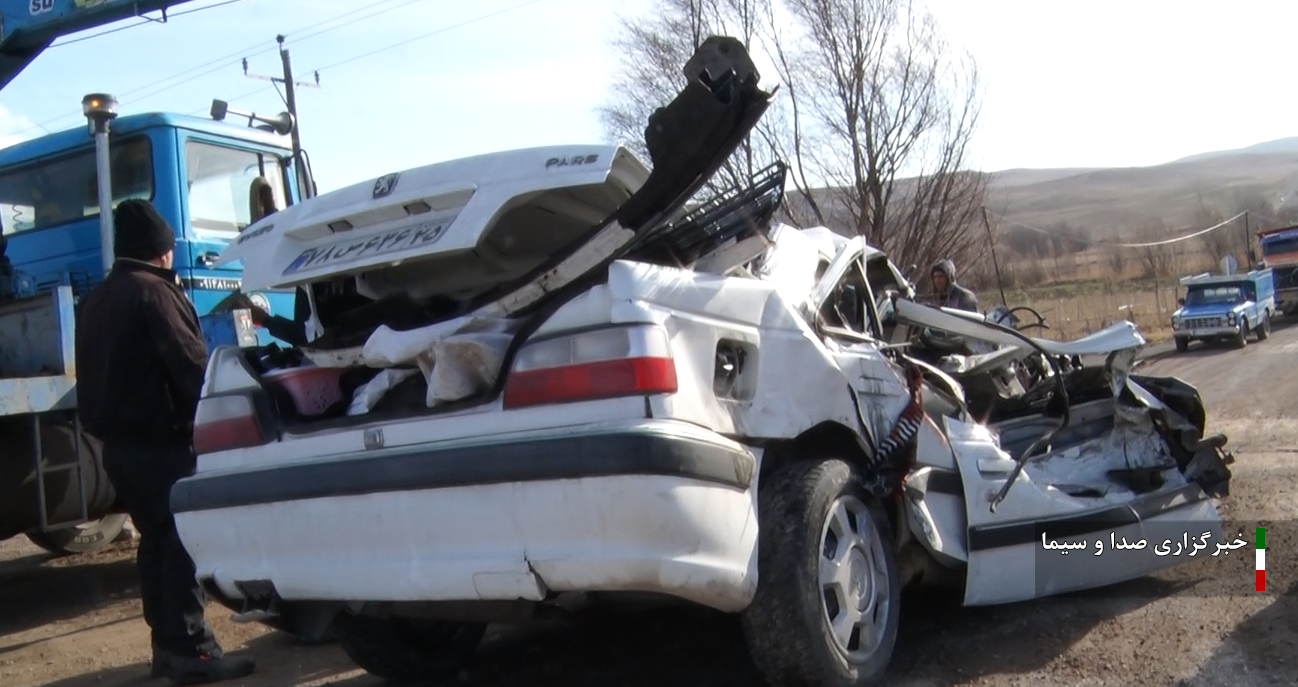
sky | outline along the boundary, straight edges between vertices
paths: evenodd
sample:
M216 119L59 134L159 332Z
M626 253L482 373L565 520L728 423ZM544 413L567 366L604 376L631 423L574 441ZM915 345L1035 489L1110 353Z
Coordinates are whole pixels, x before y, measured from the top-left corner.
M418 165L502 149L606 140L596 112L609 93L614 56L609 41L618 13L644 11L653 0L239 0L196 0L171 9L172 19L106 32L142 21L128 20L61 39L0 93L0 146L50 131L84 126L79 100L88 92L110 92L119 99L121 113L163 111L207 115L213 97L230 101L230 108L273 115L286 108L270 83L245 76L239 60L246 56L251 74L280 75L274 36L284 34L298 80L313 81L318 69L321 88L300 88L297 95L301 136L322 192ZM1018 0L926 0L950 40L978 60L985 86L982 119L973 148L975 166L988 172L1014 168L1141 166L1298 135L1298 91L1290 83L1293 27L1298 26L1298 2L1255 0L1228 8L1221 2L1147 0L1070 3Z

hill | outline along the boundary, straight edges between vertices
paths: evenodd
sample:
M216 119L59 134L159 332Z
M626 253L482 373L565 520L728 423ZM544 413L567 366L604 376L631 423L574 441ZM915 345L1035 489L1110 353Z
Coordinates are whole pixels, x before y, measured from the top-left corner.
M989 185L988 209L1010 220L1050 230L1063 224L1086 231L1097 238L1123 234L1130 235L1158 220L1170 228L1200 228L1203 209L1229 217L1244 209L1250 210L1250 225L1271 225L1298 219L1298 199L1290 198L1298 188L1298 137L1261 143L1237 150L1207 152L1148 167L1084 169L1014 169L993 173Z

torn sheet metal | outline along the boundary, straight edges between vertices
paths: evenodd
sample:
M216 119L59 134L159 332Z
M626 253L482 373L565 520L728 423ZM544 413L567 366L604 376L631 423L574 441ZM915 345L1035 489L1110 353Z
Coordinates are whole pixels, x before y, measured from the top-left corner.
M897 321L908 324L935 328L954 334L1001 345L1019 348L1031 348L1026 342L1018 337L983 321L981 317L948 309L931 307L899 298L895 304ZM1027 337L1050 355L1073 356L1104 354L1123 349L1143 347L1148 342L1140 334L1134 323L1124 321L1077 340L1066 342Z

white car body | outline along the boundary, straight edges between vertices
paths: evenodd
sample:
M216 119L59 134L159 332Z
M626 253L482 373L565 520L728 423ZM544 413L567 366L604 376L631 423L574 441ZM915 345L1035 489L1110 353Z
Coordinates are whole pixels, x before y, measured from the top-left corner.
M1150 537L1161 520L1221 531L1205 475L1220 463L1207 448L1181 467L1149 418L1160 413L1189 435L1202 431L1130 374L1142 337L1125 324L1073 343L1031 339L963 315L913 304L910 286L879 250L829 232L774 225L677 267L609 256L635 232L612 223L542 275L456 316L406 330L377 324L362 342L303 351L318 366L371 370L403 368L406 383L428 387L398 412L373 410L395 379L379 375L352 391L350 408L336 418L284 420L247 352L226 346L213 352L195 435L223 437L225 449L200 450L197 472L172 491L177 528L207 589L251 618L322 609L324 616L444 602L490 615L492 603L544 603L565 592L653 592L728 612L746 612L759 594L764 519L759 495L771 470L796 458L830 456L863 466L911 401L904 365L926 370L925 409L899 496L886 498L899 585L945 572L964 588L966 605L1004 603L1119 582L1184 562L1184 558L1148 557L1106 567L1087 554L1059 567L1041 563L1055 549L1037 534L1044 522L1060 524L1052 543ZM221 260L242 260L248 290L354 279L363 296L454 294L470 299L541 264L559 236L570 237L612 213L646 181L648 169L621 147L573 146L508 152L422 167L320 196L251 225ZM1037 411L988 425L969 414L958 377L1038 356L1110 356L1096 374L1103 392L1071 407L1075 431L1016 471L1018 454L1057 422ZM985 340L994 352L962 361L950 374L899 353L877 319L884 288L900 292L892 310L899 322ZM828 327L820 316L860 267L870 282L860 332ZM832 559L824 579L861 595L858 560ZM645 384L652 390L565 401L598 384ZM582 363L585 377L556 386L545 361ZM1109 472L1143 467L1163 481L1143 491ZM230 440L237 422L262 432L255 440ZM510 408L505 400L530 394L552 401ZM573 292L553 296L588 272L599 278ZM329 227L344 220L352 226L344 243ZM988 505L1010 478L1014 483L994 511ZM430 210L414 218L402 207L424 202ZM324 332L318 307L309 325L315 336ZM1101 529L1094 518L1123 516Z

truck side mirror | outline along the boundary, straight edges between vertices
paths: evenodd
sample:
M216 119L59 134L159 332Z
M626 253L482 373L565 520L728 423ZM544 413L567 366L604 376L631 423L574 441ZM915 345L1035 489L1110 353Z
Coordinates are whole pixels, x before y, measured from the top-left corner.
M1177 302L1178 306L1184 306L1185 304L1185 299L1182 297L1177 299Z

